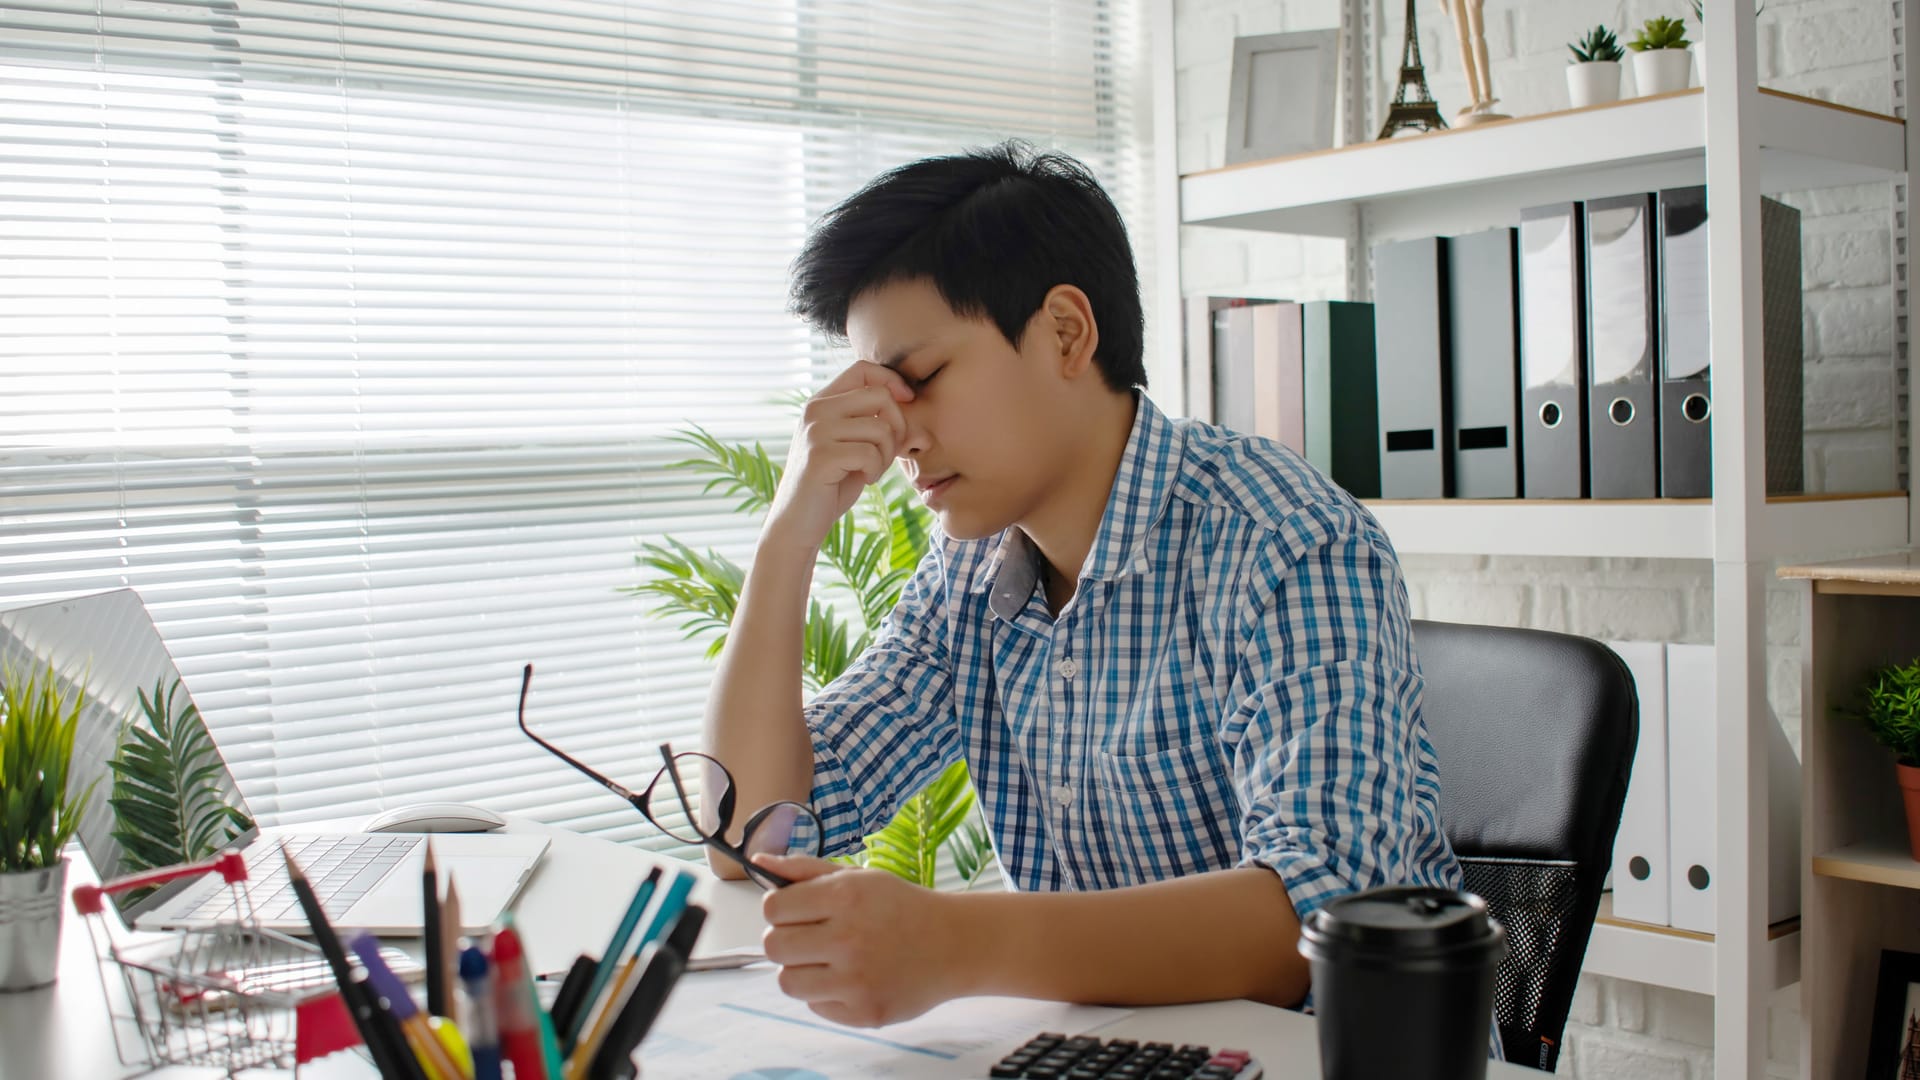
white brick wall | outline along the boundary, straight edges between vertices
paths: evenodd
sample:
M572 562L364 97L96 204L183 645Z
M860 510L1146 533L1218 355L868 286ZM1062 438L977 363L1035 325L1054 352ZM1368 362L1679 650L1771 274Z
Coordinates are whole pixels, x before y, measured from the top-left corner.
M1888 187L1872 186L1784 195L1802 213L1805 305L1807 478L1813 491L1886 490L1895 486ZM1709 642L1713 618L1710 568L1696 561L1409 557L1404 559L1415 616L1542 627L1604 638ZM1593 976L1582 981L1575 1002L1561 1072L1581 1080L1702 1079L1713 1076L1711 998ZM1758 71L1767 86L1882 112L1892 111L1890 6L1877 0L1769 0L1758 27ZM1338 0L1175 0L1179 170L1184 173L1223 165L1226 103L1234 35L1338 26ZM1487 0L1484 11L1495 92L1509 114L1524 115L1566 108L1566 43L1602 21L1625 39L1650 15L1685 13L1682 0L1596 4L1557 0ZM1344 243L1333 240L1263 236L1189 226L1181 230L1180 262L1183 293L1315 299L1344 296ZM1766 603L1769 700L1796 747L1799 734L1798 610L1791 590L1771 585ZM1449 118L1466 100L1457 52L1436 0L1418 0L1422 56L1433 95ZM1779 1077L1797 1076L1798 1035L1797 986L1772 998L1768 1072ZM1380 63L1392 70L1400 56L1404 3L1380 0ZM1382 83L1381 110L1393 86ZM1629 66L1623 93L1634 92ZM1702 36L1689 16L1690 37Z

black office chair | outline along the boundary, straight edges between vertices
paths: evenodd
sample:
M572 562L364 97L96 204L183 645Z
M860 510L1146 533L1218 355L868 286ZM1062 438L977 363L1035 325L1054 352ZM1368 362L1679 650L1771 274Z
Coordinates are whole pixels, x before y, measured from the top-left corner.
M1638 710L1633 677L1616 653L1594 640L1545 631L1415 620L1415 647L1426 681L1422 712L1439 762L1442 825L1463 868L1466 889L1483 897L1507 932L1509 949L1496 974L1495 1014L1508 1060L1552 1072L1609 866L1638 738Z

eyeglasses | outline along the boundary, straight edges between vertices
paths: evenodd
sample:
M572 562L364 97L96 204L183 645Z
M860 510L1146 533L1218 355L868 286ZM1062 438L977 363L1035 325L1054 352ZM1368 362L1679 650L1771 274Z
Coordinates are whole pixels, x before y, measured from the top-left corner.
M581 762L532 731L527 724L526 709L534 665L524 667L518 714L519 729L538 745L635 807L650 823L669 836L684 843L704 845L739 865L748 877L764 888L782 888L793 882L753 862L752 856L759 853L790 854L795 828L803 827L808 841L801 854L821 855L823 828L811 807L794 801L777 801L757 811L745 823L738 846L726 840L736 806L733 777L718 760L698 752L673 753L669 742L659 747L664 763L644 789L638 794ZM704 770L706 798L717 808L710 818L711 828L707 828L688 793L682 770Z

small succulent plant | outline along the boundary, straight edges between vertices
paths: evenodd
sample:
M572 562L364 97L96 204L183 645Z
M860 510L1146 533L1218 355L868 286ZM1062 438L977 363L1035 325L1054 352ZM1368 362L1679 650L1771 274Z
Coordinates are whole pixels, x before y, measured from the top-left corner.
M1686 37L1685 25L1681 20L1663 16L1648 19L1632 42L1627 47L1637 52L1662 49L1686 49L1690 43Z
M1614 33L1603 25L1597 25L1578 42L1568 44L1575 63L1604 62L1618 62L1624 55Z

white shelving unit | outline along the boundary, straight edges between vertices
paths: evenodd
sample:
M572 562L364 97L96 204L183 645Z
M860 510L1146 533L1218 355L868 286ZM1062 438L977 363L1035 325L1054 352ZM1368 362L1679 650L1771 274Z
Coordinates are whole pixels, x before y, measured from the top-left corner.
M1582 971L1707 995L1713 994L1715 938L1711 935L1662 926L1654 926L1615 918L1611 912L1611 896L1606 896L1592 932ZM1800 920L1791 919L1769 928L1765 948L1771 988L1778 989L1800 980Z
M1452 554L1709 559L1714 555L1713 501L1707 499L1597 500L1447 500L1369 500L1367 504L1401 554ZM1859 547L1895 548L1907 544L1910 504L1905 492L1848 496L1783 496L1768 499L1763 509L1759 555L1764 556Z
M1904 120L1756 87L1754 8L1744 0L1707 0L1707 21L1715 27L1714 79L1704 88L1174 176L1170 138L1160 141L1158 206L1178 208L1178 224L1161 223L1161 250L1178 250L1179 223L1347 239L1349 292L1364 299L1368 247L1375 242L1517 224L1523 206L1703 183L1715 194L1709 301L1715 397L1713 499L1624 501L1373 501L1370 506L1402 553L1699 559L1713 566L1717 712L1718 938L1623 922L1604 914L1595 927L1586 967L1596 973L1715 995L1716 1076L1759 1077L1765 1072L1769 990L1800 979L1800 927L1766 924L1767 842L1767 799L1764 587L1778 561L1907 546L1920 536L1920 506L1905 493L1769 498L1765 495L1760 345L1759 195L1802 189L1901 180L1915 151L1915 134ZM1155 74L1156 116L1172 130L1173 97L1171 0L1150 0L1150 20L1165 46ZM1157 305L1160 348L1179 352L1179 284L1163 281ZM1900 114L1910 116L1914 93L1899 74L1912 68L1911 41L1893 45ZM1368 26L1373 0L1345 0L1342 25ZM1904 251L1896 254L1896 309L1904 310ZM1916 0L1896 0L1896 26L1911 26ZM1915 207L1910 187L1896 211L1909 218Z

